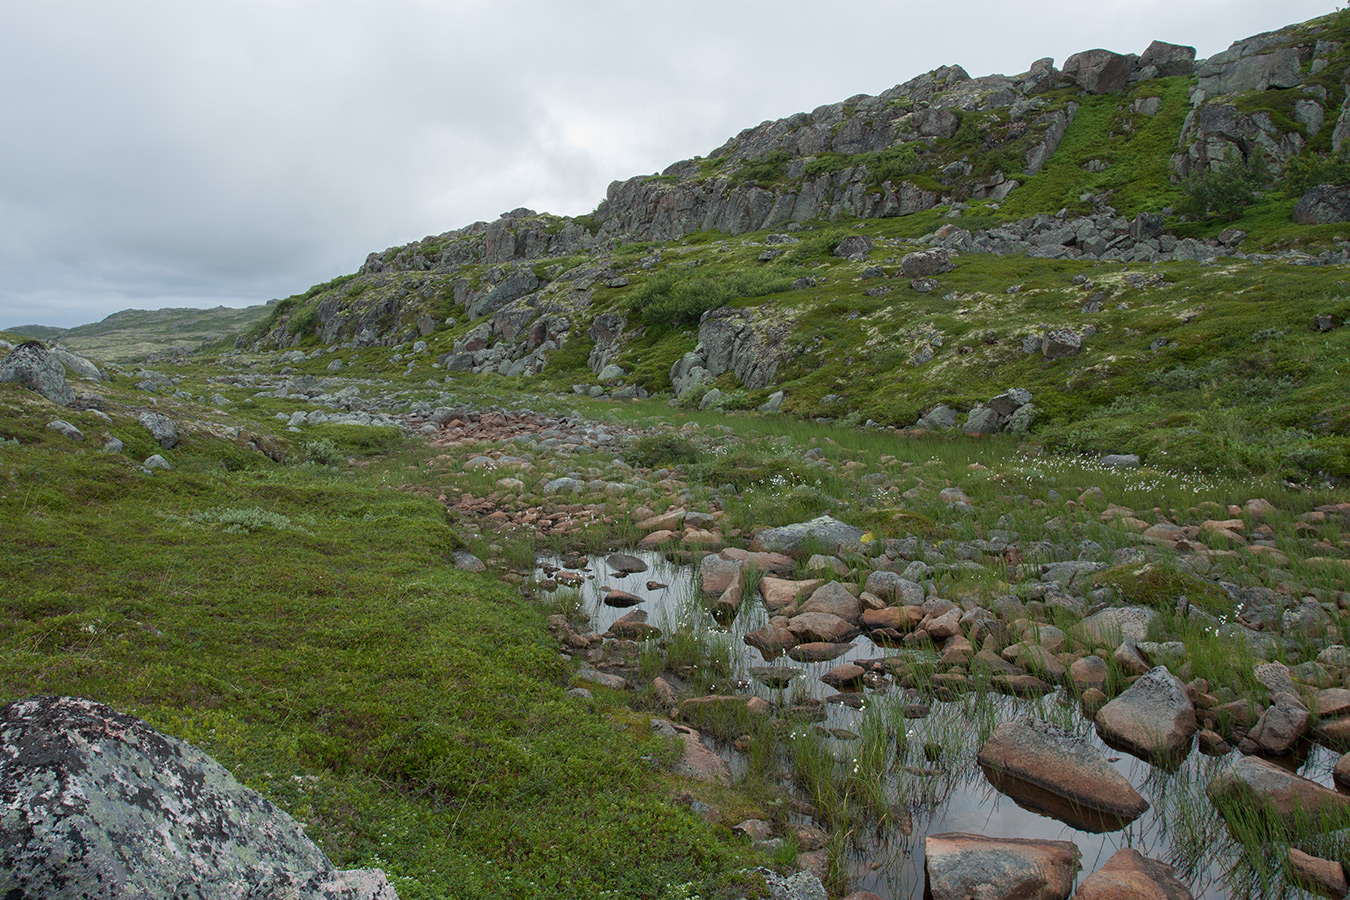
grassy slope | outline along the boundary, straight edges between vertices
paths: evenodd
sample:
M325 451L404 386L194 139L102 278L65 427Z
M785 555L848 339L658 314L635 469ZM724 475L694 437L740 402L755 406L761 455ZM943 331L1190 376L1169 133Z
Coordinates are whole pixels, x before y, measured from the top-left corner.
M269 313L271 307L259 305L240 309L227 308L197 309L126 310L111 315L101 321L66 330L59 335L62 345L76 353L107 362L135 362L149 355L178 349L195 350L205 344L246 332Z
M36 339L46 341L54 340L64 333L66 329L51 326L35 325L14 326L7 330L12 336L22 339Z
M282 466L198 434L170 454L176 470L147 478L124 456L107 456L44 431L42 424L60 413L97 442L99 419L49 406L16 386L0 385L0 435L21 443L0 445L0 519L7 523L0 581L25 588L0 596L0 701L41 693L93 696L199 745L305 822L337 863L385 866L405 899L460 896L659 897L673 884L723 882L732 855L695 816L667 804L645 755L663 756L667 747L633 740L624 719L598 714L564 694L567 673L542 626L542 613L502 583L453 571L448 554L458 544L439 504L387 488L381 478L314 466ZM122 413L114 412L114 427L136 460L156 449ZM219 520L243 522L230 534ZM416 452L395 467L417 466Z

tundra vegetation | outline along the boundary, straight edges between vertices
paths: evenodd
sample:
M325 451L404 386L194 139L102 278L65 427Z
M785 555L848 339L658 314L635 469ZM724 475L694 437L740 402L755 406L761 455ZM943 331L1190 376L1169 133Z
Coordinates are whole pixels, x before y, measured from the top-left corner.
M68 359L74 404L20 381L0 383L0 700L44 694L90 696L200 747L298 819L340 867L382 867L402 897L737 897L768 891L755 866L813 872L837 896L859 885L920 897L925 846L948 853L951 836L930 833L956 794L1008 784L986 761L1001 726L1030 716L1052 741L1123 747L1143 765L1130 780L1150 810L1139 829L1071 826L1079 834L1120 831L1202 896L1293 896L1309 882L1307 857L1342 869L1346 813L1278 808L1244 760L1276 759L1322 783L1350 784L1350 661L1350 400L1350 221L1325 221L1350 181L1344 148L1350 14L1341 13L1245 42L1197 68L1179 47L977 80L950 66L885 92L747 130L710 155L616 185L593 215L571 220L527 211L371 255L360 270L251 312L228 338L128 363L178 326L149 315L118 320L115 354L84 350L75 331L0 334L11 347L35 336L94 356L100 372ZM1120 731L1121 711L1144 695L1175 699L1181 722ZM637 590L648 578L609 553L637 548L668 559L686 581ZM1082 797L1058 795L1060 822L1107 815Z

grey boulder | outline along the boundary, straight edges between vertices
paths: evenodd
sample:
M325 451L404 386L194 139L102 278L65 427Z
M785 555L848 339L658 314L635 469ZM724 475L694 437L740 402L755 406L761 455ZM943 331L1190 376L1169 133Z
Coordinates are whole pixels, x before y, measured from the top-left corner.
M1082 89L1091 94L1104 94L1120 91L1126 86L1133 71L1134 60L1130 57L1104 49L1095 49L1075 53L1066 59L1062 71L1064 75L1077 83Z
M1309 225L1336 223L1350 221L1350 186L1337 186L1326 184L1313 187L1303 194L1293 210L1292 218L1295 223Z
M1095 717L1096 730L1106 742L1142 758L1161 763L1174 763L1186 755L1197 726L1195 711L1184 684L1164 667L1152 668L1125 691L1102 708Z
M0 361L0 382L13 382L37 393L56 404L69 407L75 403L74 393L66 381L64 367L39 341L28 341L18 345Z
M929 278L952 271L955 266L947 249L936 248L930 250L914 252L904 255L901 260L901 267L905 277L913 279L924 278Z
M759 549L793 555L799 553L808 547L814 547L829 553L837 553L841 547L856 544L866 532L861 529L828 516L822 516L810 521L771 529L761 533L756 539Z
M53 347L49 352L72 374L78 377L94 380L110 380L108 376L97 367L93 362L59 347Z
M84 441L84 435L80 430L73 425L63 420L58 420L50 421L46 426L47 430L59 433L71 440L76 441Z
M43 697L20 700L0 709L0 804L7 812L0 820L0 896L80 900L148 900L163 897L197 900L278 897L312 900L397 900L395 891L379 870L339 872L292 818L256 792L241 785L226 769L193 746L153 730L144 722L87 699Z
M855 235L843 239L835 248L833 255L837 257L858 261L864 261L872 250L873 242L870 238L859 235Z
M1156 77L1167 77L1193 74L1196 52L1194 47L1172 44L1155 40L1148 47L1141 56L1139 62L1141 69L1152 67L1156 73Z
M177 427L168 417L160 413L146 410L138 415L137 420L152 436L163 449L172 449L177 445L179 438Z

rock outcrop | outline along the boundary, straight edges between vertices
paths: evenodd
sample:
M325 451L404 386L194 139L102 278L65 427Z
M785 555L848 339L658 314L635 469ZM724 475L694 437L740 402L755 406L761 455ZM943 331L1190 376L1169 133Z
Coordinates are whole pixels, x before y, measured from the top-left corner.
M292 897L301 900L397 900L394 890L379 870L339 871L291 818L196 748L153 730L146 723L88 699L46 697L21 700L0 709L0 807L8 811L0 821L0 895L8 897L81 898L85 900L125 900L129 898L249 898Z

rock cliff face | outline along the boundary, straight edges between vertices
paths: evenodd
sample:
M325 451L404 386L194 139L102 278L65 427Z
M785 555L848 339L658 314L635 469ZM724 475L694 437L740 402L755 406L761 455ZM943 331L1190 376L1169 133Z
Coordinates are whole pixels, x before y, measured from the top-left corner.
M645 176L613 183L594 217L604 232L638 236L648 240L673 240L698 231L715 230L733 235L841 216L876 218L908 215L962 199L1002 199L1018 184L999 168L984 170L964 158L966 148L950 146L966 122L987 148L1022 158L1024 173L1034 175L1057 148L1078 104L1035 97L1063 81L1048 60L1041 60L1022 76L970 78L961 67L942 67L875 96L859 96L745 130L704 159L675 162L658 177Z
M1197 80L1190 96L1193 108L1184 125L1173 165L1179 178L1217 166L1226 159L1247 159L1259 151L1278 169L1299 153L1322 130L1328 116L1328 80L1334 59L1340 55L1343 43L1319 38L1320 28L1302 26L1249 37L1197 65ZM1287 115L1274 114L1269 109L1245 110L1240 98L1264 91L1293 92ZM1342 106L1333 137L1334 150L1338 152L1350 125ZM1346 76L1339 72L1330 84Z
M1122 141L1079 165L1098 174L1139 151L1128 136L1147 127L1176 145L1170 160L1173 181L1261 153L1277 173L1299 154L1339 150L1350 135L1344 23L1334 16L1239 41L1209 60L1196 61L1194 48L1155 40L1139 55L1098 48L1075 53L1058 70L1051 59L1038 59L1021 75L972 77L959 66L942 66L874 96L863 95L747 128L704 157L676 162L660 173L613 182L593 215L565 218L525 209L368 256L357 275L310 292L295 312L277 319L259 346L289 347L313 335L332 348L413 345L441 328L471 326L438 361L444 369L511 376L536 374L572 339L592 340L586 363L594 374L611 371L640 328L626 320L621 290L672 264L659 247L640 257L619 250L641 242L679 241L710 232L731 236L772 229L759 260L770 263L798 240L791 234L837 220L889 219L947 206L954 221L923 240L945 250L1121 262L1202 261L1242 253L1243 232L1231 230L1205 242L1168 235L1162 210L1115 211L1109 191L1079 195L1077 213L1053 208L991 228L959 227L967 202L1004 203L1030 180L1041 178L1087 104L1096 129L1112 97L1120 97L1106 140ZM727 371L752 390L771 384L783 359L789 328L763 313L744 310L709 314L699 328L699 346L669 370L676 393L686 393ZM1191 109L1179 130L1181 90L1180 78L1189 79ZM934 290L933 279L915 275L914 290ZM1318 262L1343 262L1342 250L1323 252Z

